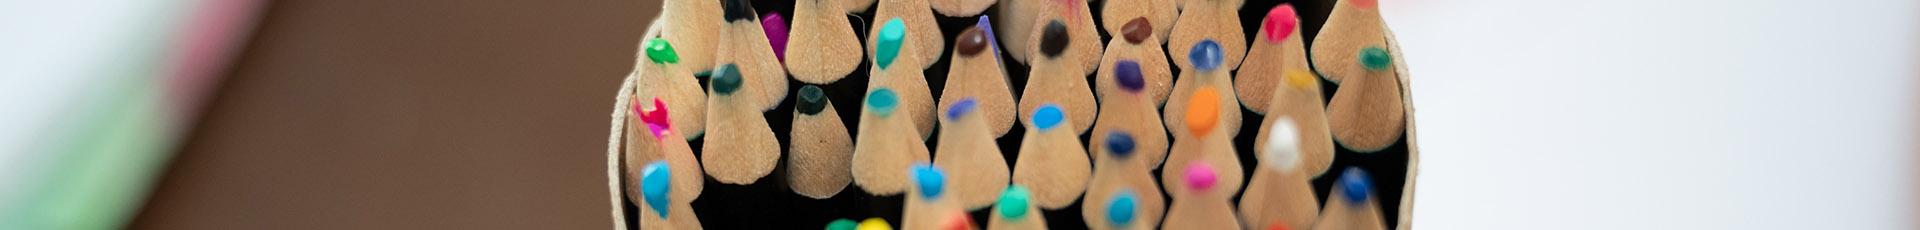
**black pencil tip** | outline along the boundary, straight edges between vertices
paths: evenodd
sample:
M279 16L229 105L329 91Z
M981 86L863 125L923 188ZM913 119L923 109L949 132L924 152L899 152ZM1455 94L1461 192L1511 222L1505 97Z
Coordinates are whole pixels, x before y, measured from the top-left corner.
M724 19L728 22L747 20L752 20L757 16L752 7L750 0L720 0L722 2L724 13Z

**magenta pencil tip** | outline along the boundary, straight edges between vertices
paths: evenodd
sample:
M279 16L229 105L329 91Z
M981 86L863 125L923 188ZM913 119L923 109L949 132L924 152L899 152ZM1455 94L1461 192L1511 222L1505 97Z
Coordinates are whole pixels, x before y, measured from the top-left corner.
M784 53L788 39L788 27L783 17L777 12L773 12L768 14L761 19L763 28L776 57L776 58L784 63Z

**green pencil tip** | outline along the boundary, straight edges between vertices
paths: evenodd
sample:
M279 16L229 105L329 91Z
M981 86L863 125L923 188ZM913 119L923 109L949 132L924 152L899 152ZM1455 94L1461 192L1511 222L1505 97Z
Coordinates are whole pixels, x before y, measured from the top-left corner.
M660 64L667 64L678 63L679 59L675 50L667 40L660 38L653 38L648 41L645 50L646 54L653 63Z

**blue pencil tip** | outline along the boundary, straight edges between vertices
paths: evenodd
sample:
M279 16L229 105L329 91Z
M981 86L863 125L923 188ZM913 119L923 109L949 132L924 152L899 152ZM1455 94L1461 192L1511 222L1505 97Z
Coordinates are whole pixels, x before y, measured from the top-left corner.
M1342 188L1344 191L1343 195L1345 195L1350 203L1360 203L1364 201L1368 198L1372 185L1370 176L1366 171L1356 167L1349 167L1341 176L1340 180Z
M913 168L912 174L917 184L923 198L932 199L938 198L943 192L945 178L943 170L933 165L925 163L916 163Z
M1031 116L1031 121L1039 130L1047 130L1057 126L1064 121L1064 114L1059 105L1051 103L1046 103L1039 107Z
M648 164L643 168L641 178L641 191L644 199L648 207L655 211L660 217L665 218L668 212L667 207L671 181L670 170L665 161L655 161Z
M946 112L947 119L952 120L957 120L962 116L974 110L977 106L977 101L971 97L967 97L951 105L951 106Z

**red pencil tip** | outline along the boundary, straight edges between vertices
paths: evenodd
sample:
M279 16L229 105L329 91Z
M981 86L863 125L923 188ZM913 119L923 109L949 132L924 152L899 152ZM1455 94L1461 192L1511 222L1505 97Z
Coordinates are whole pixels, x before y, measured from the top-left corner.
M652 108L646 108L637 103L634 105L636 112L640 117L641 121L648 126L649 130L656 139L663 138L670 133L671 121L668 114L668 109L665 103L658 98L654 98Z
M1347 0L1353 5L1362 9L1374 9L1378 5L1378 0Z
M1266 16L1264 27L1268 43L1278 43L1290 36L1292 32L1297 25L1297 21L1295 9L1289 3L1283 3L1269 10ZM1354 0L1358 2L1363 0Z
M970 216L963 212L957 212L953 215L950 215L943 229L946 230L969 230L974 228Z

